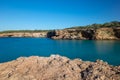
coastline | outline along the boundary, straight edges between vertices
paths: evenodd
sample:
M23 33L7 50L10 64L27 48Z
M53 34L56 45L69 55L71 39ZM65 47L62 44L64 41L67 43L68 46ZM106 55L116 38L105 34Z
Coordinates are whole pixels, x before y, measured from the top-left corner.
M4 33L0 33L0 37L46 37L47 36L47 32L8 32Z
M48 37L53 39L60 40L58 39L65 40L120 40L120 27L116 28L105 28L91 29L70 29L56 30L52 31L54 32L49 32L49 33Z
M42 31L34 32L24 32L26 31L22 32L21 31L19 32L20 31L16 32L11 32L13 31L9 32L2 32L0 33L0 37L39 37L37 38L42 37L44 37L53 39L57 40L61 39L59 40L120 40L120 27L116 28L106 28L90 29L67 29L55 30L40 32Z
M101 60L96 60L96 62L82 61L81 59L77 59L71 60L69 58L57 55L52 55L49 57L41 57L37 56L25 57L21 57L15 60L9 62L1 63L0 64L0 80L33 80L114 80L119 80L120 78L120 66L113 66L106 63Z

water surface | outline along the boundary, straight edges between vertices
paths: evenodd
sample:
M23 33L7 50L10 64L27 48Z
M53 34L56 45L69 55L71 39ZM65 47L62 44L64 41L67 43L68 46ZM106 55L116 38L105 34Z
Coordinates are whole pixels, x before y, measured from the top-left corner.
M101 41L89 40L53 40L46 38L0 38L0 62L5 62L16 59L17 58L23 56L50 56L52 54L57 54L71 58L71 59L80 58L83 60L95 61L97 59L101 59L108 62L109 64L116 65L120 65L120 41L106 40Z

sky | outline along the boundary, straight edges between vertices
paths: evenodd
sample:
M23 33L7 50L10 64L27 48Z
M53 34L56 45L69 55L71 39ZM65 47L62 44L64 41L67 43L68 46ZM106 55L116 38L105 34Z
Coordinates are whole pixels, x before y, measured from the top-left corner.
M113 21L120 21L120 0L0 0L0 31L7 30L33 30L56 29L62 29L75 26L82 26L91 24L96 23L103 23Z

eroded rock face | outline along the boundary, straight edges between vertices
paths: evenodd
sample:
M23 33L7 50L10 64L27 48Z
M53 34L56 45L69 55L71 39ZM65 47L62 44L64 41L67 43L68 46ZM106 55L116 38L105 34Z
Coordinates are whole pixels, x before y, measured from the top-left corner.
M107 63L100 60L98 60L95 62L83 61L79 59L70 60L69 58L64 57L57 55L53 55L49 57L37 57L39 56L23 57L19 58L16 60L10 62L2 63L0 65L0 80L120 80L120 66L111 66L107 64Z
M61 39L65 40L63 39L71 40L75 40L73 39L78 40L120 40L120 27L116 28L107 28L91 29L67 29L59 30L55 30L48 32L20 32L4 33L0 33L0 37L45 37L55 39Z
M34 33L30 32L32 33L28 32L13 32L11 33L0 33L0 37L46 37L47 33L48 32L32 32Z
M100 28L98 29L71 29L57 30L53 31L53 34L48 38L57 39L66 39L73 40L71 39L82 40L120 40L120 28Z
M97 29L95 34L95 38L98 40L114 40L118 39L115 34L115 33L114 29L110 28L99 28L101 29Z
M66 29L64 30L55 30L53 35L50 37L53 39L71 39L69 40L75 39L79 40L92 39L94 34L94 31L92 30L87 30L73 29Z
M120 38L120 26L119 28L115 28L114 31L116 33L114 33L117 38Z

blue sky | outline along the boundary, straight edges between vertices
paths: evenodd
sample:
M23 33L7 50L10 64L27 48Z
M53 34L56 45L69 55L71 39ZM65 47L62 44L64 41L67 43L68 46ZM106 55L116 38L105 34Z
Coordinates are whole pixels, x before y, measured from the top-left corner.
M120 21L120 0L0 0L0 31L7 30L19 30L19 29L23 30L30 29L28 30L43 29L61 29L69 27L87 25L95 23L101 23L113 21Z

